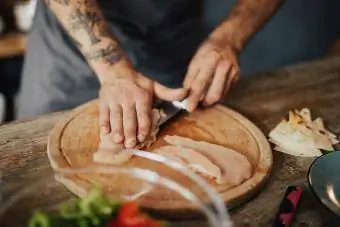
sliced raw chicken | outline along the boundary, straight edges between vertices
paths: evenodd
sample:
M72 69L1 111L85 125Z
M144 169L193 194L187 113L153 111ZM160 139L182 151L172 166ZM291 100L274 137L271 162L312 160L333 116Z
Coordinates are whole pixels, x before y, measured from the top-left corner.
M221 169L221 177L216 179L217 184L229 184L233 186L239 185L240 183L252 176L252 167L247 158L243 155L231 149L222 146L201 141L196 141L184 137L176 136L167 136L163 139L169 144L186 148L192 149L200 153L205 156Z
M117 144L112 141L112 134L101 134L100 137L100 142L98 151L94 153L93 157L94 161L99 163L117 165L126 163L132 157L131 153L125 151L125 148L123 144ZM156 141L156 137L159 130L158 124L160 120L163 116L161 111L157 109L152 109L152 121L153 119L151 130L149 136L147 140L141 144L137 144L136 148L140 149L141 148L148 148L152 143Z
M175 161L177 161L191 169L195 172L199 173L210 179L217 179L221 178L221 171L219 167L215 165L212 161L205 156L195 150L189 148L185 148L176 146L164 146L154 150L153 152L164 156Z
M336 135L325 129L322 118L318 118L313 121L311 116L310 109L305 108L300 111L296 110L293 111L289 111L289 117L288 122L285 118L269 133L269 141L277 145L273 148L276 150L287 154L300 156L303 157L316 157L322 155L322 150L332 151L334 150L333 146L339 142L337 139Z
M333 133L325 129L323 121L321 118L317 118L312 122L311 127L316 131L317 131L322 134L326 134L329 138L333 146L334 145L339 143L339 141L334 133Z

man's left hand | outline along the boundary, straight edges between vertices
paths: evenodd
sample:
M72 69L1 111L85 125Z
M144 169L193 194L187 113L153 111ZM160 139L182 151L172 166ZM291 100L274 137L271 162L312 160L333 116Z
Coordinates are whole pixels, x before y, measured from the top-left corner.
M184 88L188 89L190 93L187 99L187 105L186 107L187 111L191 112L195 110L200 102L205 106L210 106L220 101L230 89L233 84L235 84L239 76L239 72L238 55L236 49L231 45L226 44L222 45L216 45L213 41L208 39L200 47L191 61L184 82Z

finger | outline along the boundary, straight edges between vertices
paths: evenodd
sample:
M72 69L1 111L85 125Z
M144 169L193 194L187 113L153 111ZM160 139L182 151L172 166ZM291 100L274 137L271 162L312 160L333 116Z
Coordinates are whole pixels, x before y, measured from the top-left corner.
M155 96L163 100L168 101L177 101L182 100L186 97L188 92L187 89L184 88L172 89L165 86L156 82L154 84L154 88Z
M100 134L106 134L110 133L111 130L110 125L110 111L108 106L105 102L101 101L100 100L99 107L99 120L100 130Z
M188 71L186 75L183 83L183 87L189 89L197 76L199 72L200 68L201 65L205 58L205 54L206 55L210 54L208 53L215 50L214 49L209 43L210 42L204 42L198 50L191 61L190 62L188 69Z
M183 83L183 87L187 89L189 89L190 88L198 73L200 64L200 59L202 59L202 53L201 49L199 49L190 62L189 65L187 73L184 78L185 78Z
M215 103L219 101L223 95L224 90L228 74L229 68L230 70L231 64L227 61L220 61L216 68L214 78L204 98L203 103L205 106L214 104Z
M235 67L234 70L233 74L235 75L233 80L232 81L231 86L235 85L238 81L240 76L240 71L239 67Z
M140 143L144 142L148 136L150 132L151 124L151 105L152 99L148 97L144 97L146 98L142 99L136 103L137 118L138 126L138 133L137 138Z
M183 87L187 89L189 89L192 84L194 81L198 73L199 69L199 65L198 61L192 61L189 65L189 67L187 73L184 78Z
M229 72L228 80L226 81L225 88L223 93L223 97L227 96L226 95L229 91L231 87L235 82L233 81L237 80L237 76L239 71L238 67L232 66L231 70Z
M137 139L136 141L137 125L136 109L135 105L124 105L122 106L123 110L123 121L124 133L125 141L124 141L126 149L127 148L132 148L136 145Z
M215 70L215 68L219 60L219 56L215 54L212 55L210 55L205 65L201 68L199 73L192 85L190 94L187 100L187 109L190 113L191 112L195 110L197 106L199 101L205 90L210 84L211 81Z
M110 124L111 128L112 138L115 143L122 143L124 139L123 124L123 116L122 109L120 105L114 105L110 106Z

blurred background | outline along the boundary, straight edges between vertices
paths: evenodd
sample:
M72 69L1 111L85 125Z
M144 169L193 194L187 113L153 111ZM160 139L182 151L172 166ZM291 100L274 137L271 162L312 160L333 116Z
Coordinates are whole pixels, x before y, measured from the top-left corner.
M264 71L271 70L288 65L320 58L332 55L336 55L340 54L340 39L338 39L340 24L340 0L288 0L282 8L274 17L252 40L242 54L240 61L243 74L248 75ZM8 122L15 119L15 98L20 88L21 72L24 59L26 44L26 36L31 26L37 0L0 0L0 122ZM218 24L220 20L226 16L231 4L235 4L236 0L204 0L203 15L206 26L212 29Z
M0 123L10 121L14 119L15 97L19 89L21 72L24 56L26 44L26 34L30 28L34 13L36 0L1 0L0 3Z

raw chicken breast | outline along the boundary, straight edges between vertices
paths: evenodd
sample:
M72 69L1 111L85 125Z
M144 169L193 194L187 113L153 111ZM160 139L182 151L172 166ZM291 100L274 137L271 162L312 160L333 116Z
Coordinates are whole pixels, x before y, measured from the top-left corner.
M93 154L94 161L99 163L117 165L126 163L132 157L131 153L125 151L125 148L123 144L117 144L112 141L112 134L101 134L100 137L100 142L99 146L98 151ZM159 130L158 124L162 116L162 112L157 109L152 109L152 121L153 119L151 130L148 139L143 143L136 146L137 149L144 148L148 148L156 139L157 134Z
M205 156L198 152L192 149L175 146L164 146L154 150L153 152L164 156L175 161L177 161L191 169L195 172L199 173L211 179L217 179L221 177L221 171L219 167L217 166L210 160Z
M222 146L201 141L195 141L191 139L183 137L177 136L167 136L163 139L169 144L186 148L192 149L200 153L205 156L221 169L221 177L216 179L216 184L229 184L235 186L240 184L247 179L252 176L252 167L247 158L243 155L231 149Z

